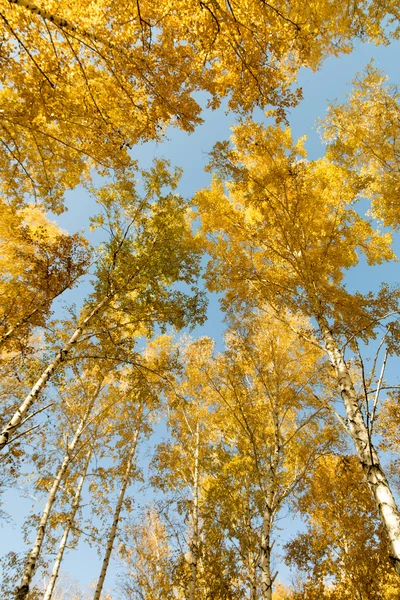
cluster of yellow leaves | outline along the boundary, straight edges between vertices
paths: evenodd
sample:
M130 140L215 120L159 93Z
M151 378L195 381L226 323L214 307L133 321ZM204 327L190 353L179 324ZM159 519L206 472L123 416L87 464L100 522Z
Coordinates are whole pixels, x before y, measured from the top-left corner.
M87 242L78 234L69 235L47 219L43 210L38 206L31 205L20 210L8 205L2 200L0 204L0 268L1 272L0 289L2 300L0 312L0 343L10 340L11 347L17 345L22 333L26 334L30 332L33 326L42 325L49 313L52 301L66 289L74 285L75 281L87 270L88 262Z
M344 272L359 263L359 253L364 253L369 264L377 264L394 258L390 233L383 233L374 228L371 220L359 214L357 204L364 187L364 179L343 167L335 165L324 158L314 161L306 161L302 140L296 143L292 141L290 131L275 127L264 128L252 121L234 128L233 147L226 143L216 144L210 168L216 172L211 187L197 193L194 202L198 207L202 222L201 236L205 247L212 257L207 274L209 290L225 291L224 306L231 314L240 307L242 302L267 303L279 311L286 307L295 312L300 308L306 315L342 315L345 322L364 317L365 299L350 296L341 284ZM360 322L360 331L366 325Z
M231 110L249 112L257 105L278 107L278 117L284 117L284 110L298 101L302 91L292 92L290 88L301 65L316 69L327 55L350 51L355 37L364 36L377 42L388 41L384 21L396 19L396 8L391 0L383 2L358 0L355 10L331 0L304 2L244 0L207 1L187 0L154 1L144 0L122 5L103 0L81 2L42 0L36 5L25 0L4 1L1 11L0 92L0 138L3 150L0 156L0 172L3 191L8 195L36 194L47 200L54 210L62 210L62 192L86 179L92 166L101 171L124 166L130 161L127 150L139 142L160 137L171 121L189 132L201 121L201 108L192 95L195 90L209 92L211 107L218 107L222 98L228 97Z
M399 142L400 138L400 93L396 87L388 84L388 78L370 63L363 74L354 79L351 94L345 103L330 106L327 117L321 124L324 139L328 142L328 156L333 161L357 172L368 181L366 191L372 198L374 214L386 224L396 228L400 227L400 211L399 206L400 180L399 176L400 162Z
M380 411L378 425L380 434L382 435L382 446L395 452L400 451L400 403L399 395L397 394L390 393L388 397L385 401Z
M396 588L396 577L390 566L383 534L380 528L376 508L368 487L362 477L361 470L356 457L328 455L320 459L312 475L303 487L303 492L299 499L299 508L307 523L307 531L299 535L286 545L288 561L296 565L307 574L304 592L292 595L299 600L317 598L325 599L358 597L370 600L390 600L398 598L398 592L393 592Z

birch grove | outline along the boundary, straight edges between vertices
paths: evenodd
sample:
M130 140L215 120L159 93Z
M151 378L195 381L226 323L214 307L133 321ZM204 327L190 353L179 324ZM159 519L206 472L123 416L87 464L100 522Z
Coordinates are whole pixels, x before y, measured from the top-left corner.
M236 145L235 156L229 147L221 145L215 149L212 164L221 177L233 177L229 188L232 199L224 195L220 180L216 179L209 189L199 192L196 201L205 216L203 230L205 235L222 231L229 236L229 243L219 247L205 238L205 246L213 256L208 276L211 289L226 290L224 304L231 315L235 309L232 299L247 295L250 309L268 304L279 320L289 323L283 307L315 320L317 326L312 332L298 326L292 327L300 338L324 349L334 369L337 388L341 395L346 418L345 427L352 439L386 531L390 547L389 554L399 574L400 515L394 496L380 462L366 422L371 416L362 413L360 395L370 394L370 389L357 392L341 349L347 345L354 349L357 339L367 342L375 337L378 325L382 322L395 331L395 321L388 321L387 315L398 315L398 292L390 294L384 289L375 297L349 293L342 284L343 270L358 262L357 250L363 251L371 264L393 259L390 233L382 234L373 228L369 220L357 214L354 207L363 188L362 182L349 172L322 159L307 163L302 142L293 142L287 129L270 127L266 129L254 122L236 128ZM221 266L224 270L224 281L219 278ZM272 157L271 164L265 161L265 154ZM213 214L209 211L213 202Z
M80 504L83 486L86 476L92 454L92 449L90 448L87 454L82 472L76 490L68 517L67 524L59 544L59 546L46 590L42 600L51 600L65 550L70 532L73 526L74 520Z
M0 589L4 600L275 600L398 600L400 587L400 436L400 388L396 368L400 353L400 290L396 268L400 225L400 82L392 74L400 43L399 9L391 0L289 2L257 0L139 0L125 5L107 0L8 0L0 6L0 480L2 540ZM362 66L345 97L342 76L353 63ZM338 98L321 108L316 87L334 91ZM321 145L312 137L308 113L314 112Z
M86 427L94 405L101 390L102 380L97 384L97 389L93 390L91 398L83 416L75 432L73 439L68 445L65 455L61 464L58 469L50 490L48 496L39 525L36 538L33 546L28 556L21 583L15 594L16 600L22 600L28 596L29 592L29 587L34 574L37 560L40 554L42 545L51 511L56 498L57 492L69 466L77 446Z
M116 505L111 528L108 537L100 574L96 587L94 595L94 600L99 600L101 595L114 543L117 534L117 530L125 495L132 469L139 433L139 428L133 433L133 437L127 458L121 482L121 487Z

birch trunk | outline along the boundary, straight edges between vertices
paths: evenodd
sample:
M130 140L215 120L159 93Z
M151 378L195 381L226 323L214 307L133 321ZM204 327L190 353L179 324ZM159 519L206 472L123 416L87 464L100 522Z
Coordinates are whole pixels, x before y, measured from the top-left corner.
M100 574L94 595L93 600L100 600L100 598L106 575L116 535L121 512L125 496L126 490L128 486L130 474L132 470L133 462L139 435L139 425L134 434L130 451L128 457L125 471L114 515L113 521L108 540Z
M23 600L28 596L30 584L34 575L37 561L39 557L47 525L49 520L50 514L56 498L57 491L71 461L73 453L79 441L87 423L93 406L102 385L99 385L79 424L72 441L68 446L67 451L55 478L47 499L47 500L39 525L35 542L33 547L29 554L20 587L15 591L15 600Z
M92 453L92 449L90 449L87 455L82 475L79 481L68 518L66 527L60 542L59 547L45 594L42 600L51 600L54 589L63 557L69 534L72 528L77 511L79 507L83 485L85 480Z
M39 311L41 307L38 307L26 316L19 321L6 332L0 339L0 345L4 344L15 332Z
M197 422L196 427L195 447L194 468L193 506L192 519L192 527L193 525L192 537L189 550L190 550L190 566L191 574L189 590L189 596L188 600L195 600L196 592L197 576L199 547L199 451L200 439L199 422Z
M4 429L0 435L0 451L4 448L10 440L12 434L21 424L26 414L41 392L59 365L65 361L69 352L80 338L82 333L92 319L103 307L110 298L110 296L106 296L103 300L96 305L75 331L69 340L57 354L52 362L44 371L35 384L32 389Z
M271 537L271 533L274 516L274 510L278 508L276 503L280 501L275 498L274 490L276 483L276 475L280 458L279 427L276 412L273 411L275 434L274 450L267 478L265 505L262 525L260 551L261 585L262 592L261 593L262 600L272 600L272 586L276 576L272 577L271 572L271 554L272 550Z
M26 9L33 14L38 15L45 21L48 21L68 33L73 34L77 34L77 33L91 41L104 43L106 46L113 47L110 40L106 40L89 33L84 29L78 28L71 23L70 23L65 19L47 11L30 2L23 0L9 0L10 3Z
M390 546L390 556L396 571L400 576L400 514L393 495L374 446L370 438L369 432L360 409L357 396L347 365L325 318L317 317L318 323L321 331L328 355L335 370L348 420L348 424L354 444L366 478L371 489L387 534Z
M261 596L263 600L272 600L272 587L277 575L272 576L271 571L271 557L273 542L271 544L271 533L275 514L279 508L281 500L276 494L276 479L281 457L281 445L278 398L280 389L276 389L275 394L272 400L271 415L273 420L274 432L274 441L270 464L267 475L265 494L265 507L263 517L260 552L261 580L262 592Z
M272 600L272 589L273 579L271 575L271 532L272 512L269 506L267 505L264 512L263 519L261 539L261 573L262 595L262 600Z
M248 567L250 587L250 591L249 600L257 600L257 576L258 560L258 556L254 554L253 550L249 550L248 555Z

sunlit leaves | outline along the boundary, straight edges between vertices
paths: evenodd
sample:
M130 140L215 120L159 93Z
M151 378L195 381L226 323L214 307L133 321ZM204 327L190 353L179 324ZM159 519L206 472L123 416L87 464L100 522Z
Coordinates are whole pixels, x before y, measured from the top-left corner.
M363 176L367 183L366 192L372 197L373 211L386 225L398 228L400 221L399 204L398 200L400 187L399 171L400 167L400 152L399 148L400 128L399 120L400 114L400 94L396 87L388 83L388 78L380 71L375 68L372 63L353 82L352 91L345 103L330 105L327 118L320 124L323 136L328 145L328 154L332 161L346 166Z
M229 109L248 114L255 106L276 108L278 118L283 119L287 108L296 104L301 97L301 90L292 91L291 87L301 66L317 69L327 55L351 51L355 36L381 43L391 38L386 23L396 23L397 11L392 2L360 1L353 7L330 0L288 3L283 0L271 4L263 0L198 1L172 0L166 3L143 0L122 6L105 0L98 2L66 2L13 0L3 6L0 19L1 51L0 129L1 133L0 175L3 192L20 200L24 194L43 198L56 211L63 210L63 191L87 180L93 167L102 173L128 165L131 159L128 151L139 142L161 138L170 123L190 132L201 122L201 107L192 92L203 90L209 95L209 105L215 109L227 97Z

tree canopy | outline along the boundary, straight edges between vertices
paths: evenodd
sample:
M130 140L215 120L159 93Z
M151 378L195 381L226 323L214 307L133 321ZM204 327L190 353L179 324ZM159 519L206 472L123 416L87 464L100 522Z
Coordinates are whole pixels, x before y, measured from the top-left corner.
M318 1L214 0L137 0L123 5L108 1L3 0L0 10L0 360L2 521L14 520L20 529L18 546L8 546L1 558L4 600L113 600L334 600L400 600L399 389L394 370L400 349L400 287L376 273L398 260L400 92L372 62L354 79L348 96L331 100L325 116L315 114L325 150L310 160L305 135L296 140L290 126L293 109L309 101L298 83L303 72L323 70L326 59L342 57L364 42L391 47L400 38L399 9L395 0ZM226 112L232 124L232 138L218 141L209 155L209 184L183 197L180 169L158 153L169 147L172 127L182 130L180 140L207 124L212 111ZM60 226L72 199L90 197L94 207L88 224L79 210L73 233ZM94 555L91 587L84 591L67 565L72 555L87 566ZM208 299L218 295L224 336L206 328ZM143 164L147 148L156 148L151 166ZM119 581L110 583L115 558L120 566ZM20 497L33 500L32 506L20 511ZM355 273L371 279L358 286L352 279ZM182 142L175 157L183 156L187 147Z

